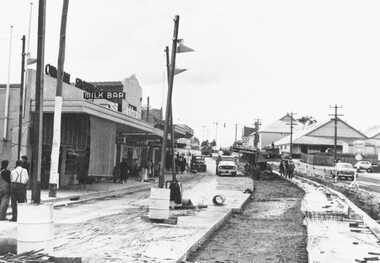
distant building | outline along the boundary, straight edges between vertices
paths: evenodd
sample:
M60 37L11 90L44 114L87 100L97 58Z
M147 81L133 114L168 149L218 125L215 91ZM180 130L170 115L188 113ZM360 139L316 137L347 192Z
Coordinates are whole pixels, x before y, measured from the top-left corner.
M123 81L124 90L127 92L126 97L126 102L124 106L123 104L123 111L125 110L127 113L129 115L136 118L141 118L142 104L142 88L139 83L135 75L133 75L128 78L125 78Z
M248 127L244 126L243 129L242 139L242 143L244 146L248 146L250 145L249 140L251 134L255 132L255 128L251 127Z
M292 139L293 148L292 150L293 154L308 153L324 152L334 148L334 141L335 127L334 120L330 119L322 123L311 125L309 128L297 131L293 134ZM376 148L374 144L370 143L366 135L362 133L345 122L338 118L337 125L337 153L355 153L355 151L353 143L359 140L364 141L366 145L362 152L364 154L376 154ZM278 147L279 147L280 151L288 153L290 149L290 136L287 136L273 143Z
M286 115L269 125L259 130L258 135L259 136L258 141L258 148L263 149L264 147L271 146L273 142L277 141L289 135L290 135L290 128L291 118L290 114L286 114ZM302 129L301 125L297 125L298 121L293 118L293 132ZM255 137L256 133L252 133L249 137L249 146L254 146Z

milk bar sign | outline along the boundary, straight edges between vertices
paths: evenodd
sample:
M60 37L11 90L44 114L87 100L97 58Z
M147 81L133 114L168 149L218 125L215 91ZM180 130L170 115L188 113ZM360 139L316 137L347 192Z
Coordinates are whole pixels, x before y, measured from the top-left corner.
M105 99L109 100L114 99L125 99L125 92L116 92L102 91L100 92L84 92L83 94L83 98L86 99Z
M118 87L117 86L118 90L110 90L105 86L98 85L96 86L91 83L89 83L78 78L76 78L75 83L75 87L76 87L84 91L83 96L84 99L105 99L113 102L117 102L120 103L120 100L126 98L126 96L125 92L122 92L122 86ZM102 90L105 89L107 90Z

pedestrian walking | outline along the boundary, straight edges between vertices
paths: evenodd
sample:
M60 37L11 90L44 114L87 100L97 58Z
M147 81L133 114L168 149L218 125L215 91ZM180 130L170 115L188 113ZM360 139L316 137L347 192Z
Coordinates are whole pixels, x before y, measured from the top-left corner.
M148 171L148 176L151 177L152 175L152 170L153 164L151 160L149 159L148 159L146 164Z
M128 176L130 172L130 168L127 162L126 158L122 158L122 162L120 164L120 179L122 184L126 183Z
M10 178L11 172L7 169L9 162L8 160L4 160L1 162L0 175L0 219L1 221L6 220L6 213L8 208L10 192Z
M289 166L289 179L292 179L294 173L295 167L295 163L294 165L293 161L290 161Z
M289 178L289 162L286 160L284 163L284 167L285 167L284 171L286 179L287 178Z
M18 203L25 203L26 201L26 195L25 188L26 190L26 185L29 179L29 177L28 173L26 169L22 168L22 162L23 161L20 160L16 161L16 168L11 172L10 179L11 185L10 189L11 199L12 213L12 217L11 221L17 221L17 207Z
M284 160L281 160L279 167L281 177L282 176L286 175L285 174L285 167Z

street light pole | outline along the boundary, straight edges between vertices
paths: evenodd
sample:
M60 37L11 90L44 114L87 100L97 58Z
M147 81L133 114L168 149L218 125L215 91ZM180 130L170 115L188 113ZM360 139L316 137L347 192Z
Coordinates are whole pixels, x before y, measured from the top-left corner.
M173 120L173 116L171 106L170 108L170 123L171 139L172 143L171 147L172 159L172 181L176 181L175 158L175 154L174 156L175 150L174 131ZM169 84L170 82L170 64L169 59L170 61L169 54L169 48L167 45L165 49L166 58L167 74L167 78Z
M24 87L25 65L25 39L26 41L25 35L23 35L22 40L22 53L21 72L21 76L20 95L19 116L19 121L18 140L18 145L17 158L19 161L21 153L22 135L22 127L23 127L22 123L23 103L23 99L24 93L23 95Z
M169 129L170 114L172 106L171 100L172 98L173 82L174 78L175 62L177 46L178 33L179 21L179 17L177 14L174 20L174 30L172 48L171 66L169 72L169 80L166 109L164 129L163 142L161 154L161 160L160 173L158 185L159 189L164 187L164 182L165 164L166 156L167 140Z

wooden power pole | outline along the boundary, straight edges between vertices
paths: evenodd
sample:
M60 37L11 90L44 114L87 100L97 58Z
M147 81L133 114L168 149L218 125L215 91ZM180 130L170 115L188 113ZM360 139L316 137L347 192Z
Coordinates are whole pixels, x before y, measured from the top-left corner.
M33 169L32 174L33 178L32 195L32 202L36 204L40 204L41 188L41 168L42 146L42 134L43 112L43 98L44 76L44 64L45 42L46 6L46 0L39 0L38 23L38 32L37 55L36 81L35 94L35 111L33 121L33 127L34 133L32 151L32 163Z
M53 139L51 155L51 161L49 183L49 197L56 197L56 193L59 186L59 175L58 171L59 161L60 148L61 132L61 121L62 99L62 92L64 69L65 54L66 34L66 29L69 0L64 0L63 4L61 22L60 36L59 49L58 61L57 74L57 81L55 103L54 119L53 132Z
M337 160L337 128L337 124L338 116L343 116L343 114L337 114L338 108L343 108L343 106L337 106L335 103L335 106L330 106L330 108L334 108L334 114L329 114L329 116L334 116L334 149L334 165L333 165L334 167Z

